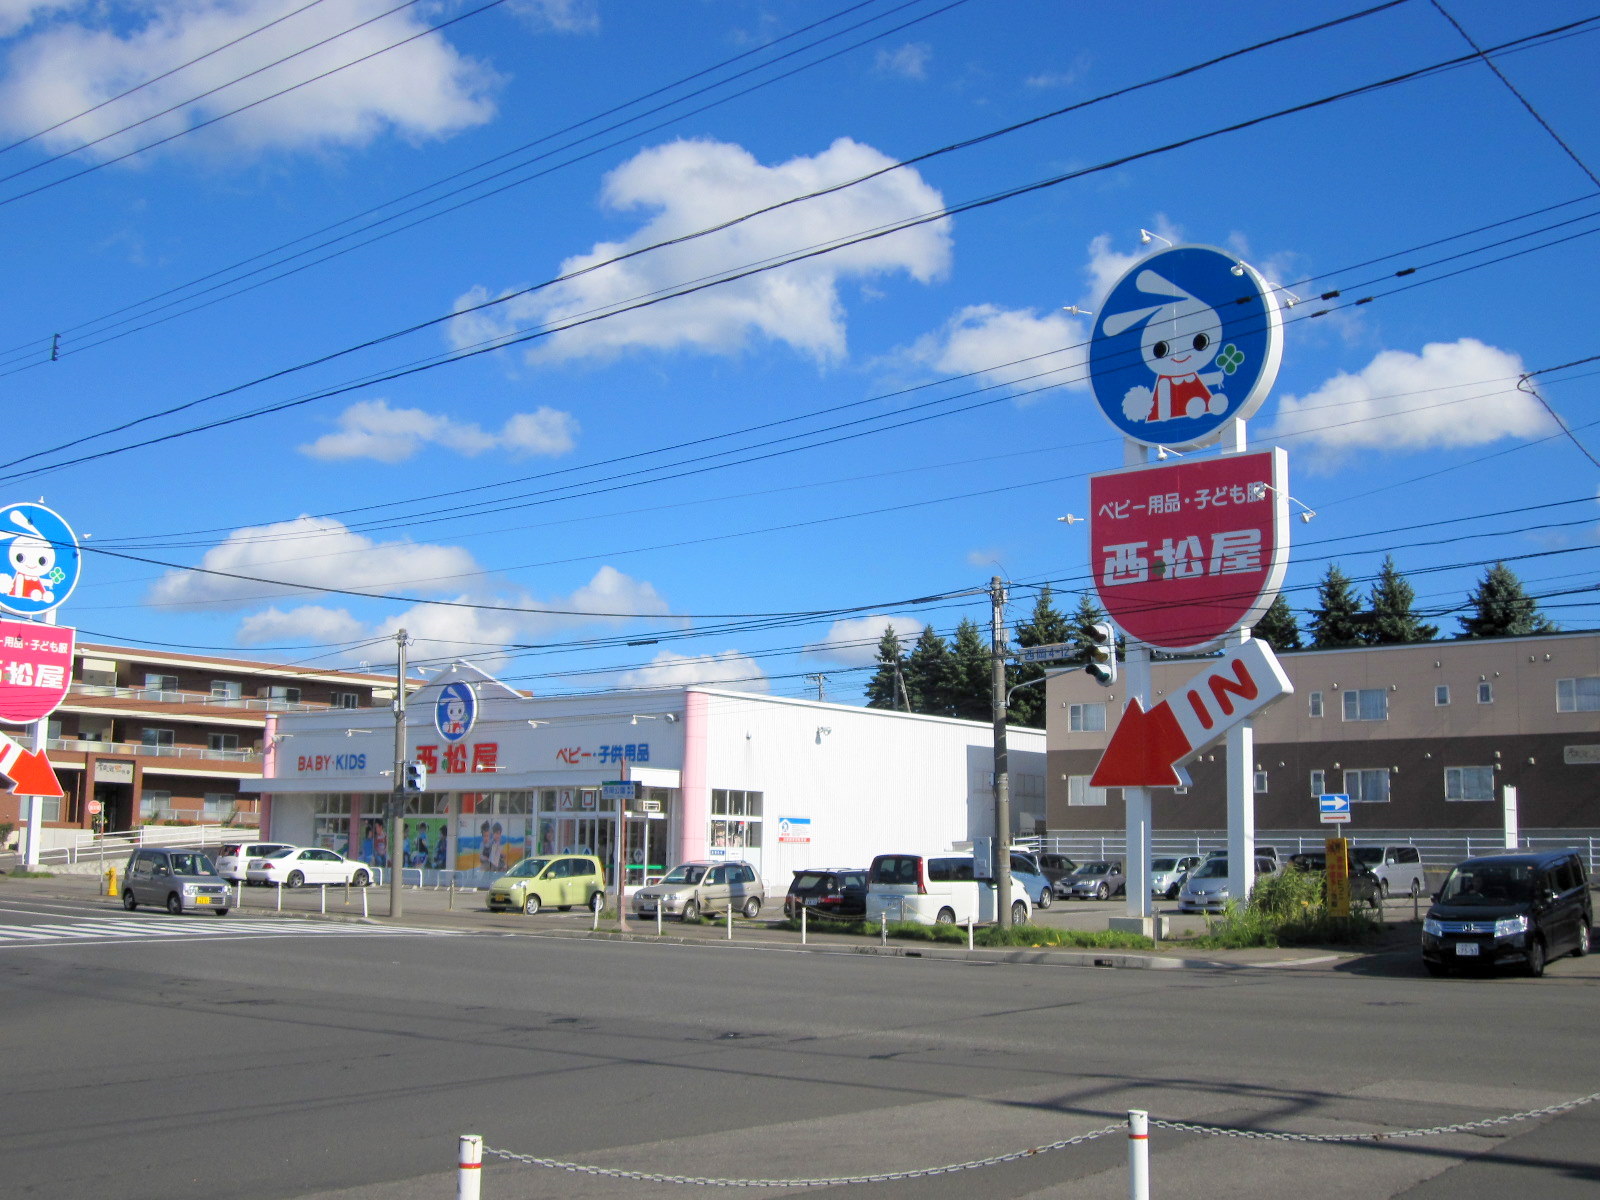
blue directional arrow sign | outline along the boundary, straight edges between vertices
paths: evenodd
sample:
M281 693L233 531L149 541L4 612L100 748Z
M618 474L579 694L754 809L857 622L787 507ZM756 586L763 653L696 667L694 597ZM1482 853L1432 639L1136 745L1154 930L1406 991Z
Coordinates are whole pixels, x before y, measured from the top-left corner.
M1321 824L1349 823L1351 816L1349 794L1322 794L1318 796L1318 801Z

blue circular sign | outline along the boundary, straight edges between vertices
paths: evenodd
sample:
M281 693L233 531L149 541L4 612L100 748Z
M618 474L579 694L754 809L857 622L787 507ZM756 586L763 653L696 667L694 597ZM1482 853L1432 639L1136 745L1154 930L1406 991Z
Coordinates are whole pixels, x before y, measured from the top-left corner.
M435 724L441 736L448 742L455 743L466 737L475 722L477 711L476 697L469 684L459 681L446 684L441 690L435 709Z
M1185 449L1216 441L1228 420L1248 418L1258 409L1275 380L1281 358L1281 318L1273 289L1247 264L1220 248L1185 244L1152 254L1129 269L1108 293L1097 319L1089 356L1091 388L1107 419L1127 436L1146 445Z
M81 555L75 534L63 519L52 510L36 503L17 503L0 508L0 552L5 556L0 568L0 608L23 616L36 617L63 604L75 587L80 573Z

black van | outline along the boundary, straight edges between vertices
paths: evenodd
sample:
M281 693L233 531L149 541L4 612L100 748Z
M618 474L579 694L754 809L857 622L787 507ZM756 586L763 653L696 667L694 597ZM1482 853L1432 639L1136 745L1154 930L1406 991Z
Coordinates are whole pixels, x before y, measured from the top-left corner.
M1451 871L1423 922L1422 949L1424 963L1430 974L1441 976L1453 967L1519 965L1531 976L1542 976L1547 960L1569 953L1580 956L1588 953L1593 904L1583 855L1574 849L1542 852L1515 853L1465 860Z

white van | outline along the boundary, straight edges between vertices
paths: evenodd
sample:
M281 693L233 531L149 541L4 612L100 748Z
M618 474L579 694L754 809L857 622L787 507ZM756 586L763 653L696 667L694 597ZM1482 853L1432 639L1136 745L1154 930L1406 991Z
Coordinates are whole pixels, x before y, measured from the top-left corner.
M865 920L876 924L884 915L891 921L909 921L924 924L994 923L997 919L995 886L976 878L970 854L927 855L898 853L875 856L868 871ZM1012 923L1022 923L1030 920L1032 905L1025 889L1013 878L1011 887Z
M1400 895L1419 896L1426 890L1426 879L1419 851L1410 844L1355 845L1351 852L1354 862L1371 870L1378 878L1383 896Z

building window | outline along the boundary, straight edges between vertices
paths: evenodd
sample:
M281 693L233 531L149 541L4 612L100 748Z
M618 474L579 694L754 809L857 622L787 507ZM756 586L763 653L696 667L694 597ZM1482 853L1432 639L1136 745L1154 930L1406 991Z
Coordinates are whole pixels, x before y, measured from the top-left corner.
M140 820L144 822L164 818L171 810L171 791L145 789L141 791L140 804Z
M1104 732L1106 728L1106 704L1102 702L1074 703L1069 706L1069 731L1074 733L1083 732Z
M204 793L202 815L206 822L222 823L230 818L237 803L237 796L232 793Z
M1310 773L1310 791L1313 796L1320 796L1326 794L1326 772L1321 769L1312 769Z
M1257 794L1266 794L1268 791L1268 773L1263 770L1259 770L1254 773L1254 792Z
M1310 718L1320 718L1324 716L1323 695L1322 690L1308 692L1308 709Z
M1448 706L1450 703L1450 690L1448 685L1436 685L1434 691L1434 701L1436 706Z
M1487 681L1480 681L1477 688L1477 702L1480 704L1489 704L1493 703L1493 686L1491 682Z
M1390 774L1387 768L1348 770L1343 772L1343 791L1350 796L1351 803L1387 803L1390 799Z
M242 684L234 681L212 680L210 686L210 694L213 699L229 701L236 701L242 699Z
M239 749L239 739L237 733L227 732L208 732L208 746L211 751L235 751Z
M711 846L715 849L759 849L762 844L762 822L763 792L713 788L712 797Z
M301 689L297 687L281 686L274 685L260 688L259 694L262 698L279 701L286 703L299 703L301 699Z
M1353 689L1343 693L1343 721L1383 721L1388 719L1387 705L1388 697L1387 689Z
M1472 767L1445 767L1445 800L1453 802L1482 801L1493 801L1494 795L1493 766L1476 766Z
M1105 806L1107 802L1107 789L1089 786L1090 776L1080 775L1068 777L1068 806Z
M1600 711L1600 677L1583 677L1557 680L1557 711L1562 713Z
M332 707L342 709L354 709L360 707L360 693L337 691L332 693Z
M141 730L141 746L152 749L169 748L174 746L174 733L172 729L147 727Z
M178 677L170 675L153 673L146 673L144 679L144 689L151 691L165 691L176 692L178 688Z

